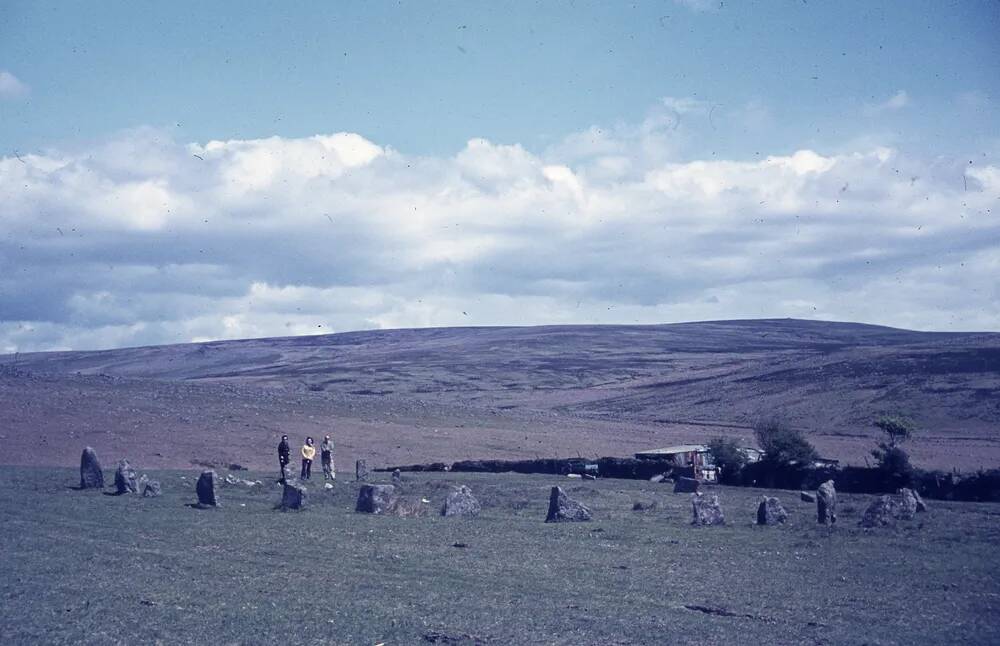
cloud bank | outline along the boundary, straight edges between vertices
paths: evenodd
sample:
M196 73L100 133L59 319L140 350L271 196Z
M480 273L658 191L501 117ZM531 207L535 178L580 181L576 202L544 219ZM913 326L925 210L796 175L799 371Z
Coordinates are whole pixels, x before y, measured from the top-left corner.
M7 70L0 70L0 100L21 98L29 93L29 89L27 85Z
M132 131L87 148L0 157L0 351L97 348L211 339L305 334L384 327L565 323L652 323L721 318L794 317L864 321L920 329L1000 329L1000 223L1000 168L966 159L915 158L882 146L832 153L805 149L741 160L685 156L685 115L713 108L688 100L668 99L643 122L577 132L542 152L476 138L452 156L412 156L352 133L184 144L152 128Z

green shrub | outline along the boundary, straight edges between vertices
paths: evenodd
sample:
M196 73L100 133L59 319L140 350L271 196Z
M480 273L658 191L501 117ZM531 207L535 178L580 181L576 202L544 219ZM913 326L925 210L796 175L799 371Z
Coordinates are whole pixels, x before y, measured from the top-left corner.
M786 466L794 464L803 466L808 465L817 459L818 455L816 451L806 438L802 431L791 427L782 419L775 417L761 419L754 424L754 432L758 443L764 454L763 461L778 466Z

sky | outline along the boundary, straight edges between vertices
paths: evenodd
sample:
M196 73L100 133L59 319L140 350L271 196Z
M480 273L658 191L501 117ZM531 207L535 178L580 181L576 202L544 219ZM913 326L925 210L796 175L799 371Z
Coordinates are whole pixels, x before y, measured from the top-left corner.
M786 317L855 321L924 330L1000 330L1000 1L874 2L660 0L656 2L271 3L31 2L0 2L0 352L97 348L397 327L619 323Z

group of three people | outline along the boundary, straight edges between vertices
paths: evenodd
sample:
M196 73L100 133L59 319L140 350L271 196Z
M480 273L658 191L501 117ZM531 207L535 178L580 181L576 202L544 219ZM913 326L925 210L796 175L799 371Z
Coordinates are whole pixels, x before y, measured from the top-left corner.
M328 434L320 445L321 461L325 480L335 480L335 470L333 458L334 443ZM301 449L302 461L300 480L311 480L311 468L316 452L316 448L312 437L307 437ZM290 461L290 448L287 435L283 435L278 446L279 463L282 483L286 478L287 468Z

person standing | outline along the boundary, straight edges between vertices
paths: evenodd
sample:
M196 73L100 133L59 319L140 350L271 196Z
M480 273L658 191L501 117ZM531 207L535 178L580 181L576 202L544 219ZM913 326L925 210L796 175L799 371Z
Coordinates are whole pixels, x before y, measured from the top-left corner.
M301 450L302 456L302 467L300 477L301 480L309 480L311 477L311 467L315 454L316 450L314 446L314 442L312 437L307 437L306 441Z
M287 435L283 435L278 446L278 451L280 474L280 482L284 483L286 479L286 469L290 461L290 448Z
M321 461L325 480L335 480L335 470L333 458L334 443L329 435L326 435L320 447L321 453Z

